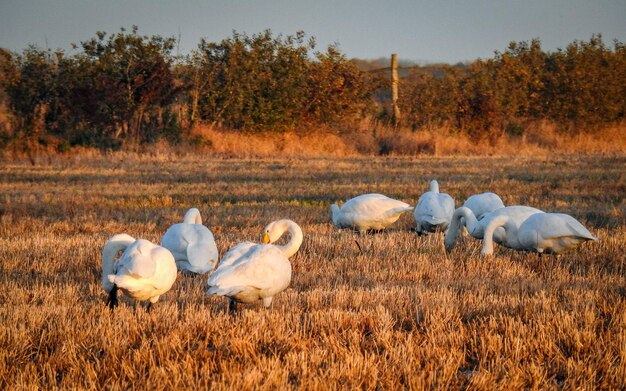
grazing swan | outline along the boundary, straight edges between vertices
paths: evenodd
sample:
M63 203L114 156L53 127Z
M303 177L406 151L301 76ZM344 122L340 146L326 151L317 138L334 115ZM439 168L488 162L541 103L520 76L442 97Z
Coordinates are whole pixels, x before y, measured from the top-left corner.
M505 229L507 238L511 237L515 237L518 245L515 249L540 253L559 253L570 248L575 247L583 242L591 240L596 241L597 239L578 221L570 215L558 213L542 213L531 216L518 227L505 217L499 219L495 219L494 226L499 226ZM493 240L487 236L490 231L486 229L482 253L486 255L493 255Z
M141 239L136 240L127 234L113 235L106 243L102 253L102 282L104 289L109 295L107 302L110 308L117 306L117 290L119 289L137 301L149 301L148 308L158 301L159 297L170 289L176 280L177 274L175 261L170 251L147 240ZM120 251L124 252L118 260L114 259Z
M161 240L161 245L171 251L176 261L176 265L179 270L202 274L212 271L218 259L218 250L213 236L211 232L206 226L202 225L202 221L199 210L195 208L191 208L186 213L183 222L172 225L165 233Z
M384 229L398 220L402 213L413 210L413 207L401 201L390 198L380 194L365 194L353 198L344 203L341 208L336 204L331 205L332 221L337 228L352 228L357 230L361 233L371 230L380 230Z
M504 207L504 204L499 196L494 193L488 192L470 196L464 203L463 206L469 208L474 214L477 220L481 220L484 215L493 211Z
M303 241L302 231L296 223L287 219L282 219L266 225L262 245L248 242L240 243L229 250L220 261L216 270L209 276L207 294L225 296L229 298L229 308L235 311L237 302L250 303L261 300L266 308L270 306L275 295L287 288L290 283L292 269L288 258L297 252ZM287 230L291 236L288 243L284 245L278 245L270 244L276 242Z
M489 227L485 229L485 236L482 253L486 255L493 255L493 239L489 234L493 232L493 227L503 227L506 232L507 241L510 237L516 243L515 250L531 251L539 253L558 253L576 246L585 241L592 240L597 240L584 226L570 215L558 213L539 213L531 216L518 226L507 216L502 216L493 220Z
M445 231L450 223L454 211L455 205L454 199L447 194L439 192L439 186L436 180L430 181L430 190L422 195L419 199L418 204L414 211L414 215L416 222L416 231L419 235L431 232L440 231Z
M486 227L490 224L493 219L499 216L509 216L517 227L526 220L530 216L537 213L544 213L541 210L526 206L512 206L499 208L482 216L481 220L476 219L474 212L470 208L463 206L455 210L451 222L445 235L444 243L446 251L449 252L454 248L459 238L462 231L462 227L465 226L469 234L476 239L483 239ZM497 243L505 245L507 239L503 227L496 227L493 232L494 239Z

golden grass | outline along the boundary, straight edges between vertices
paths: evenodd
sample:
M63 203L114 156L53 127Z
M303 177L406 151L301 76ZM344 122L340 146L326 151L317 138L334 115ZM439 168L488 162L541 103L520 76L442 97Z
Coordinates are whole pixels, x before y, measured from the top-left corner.
M341 389L364 388L517 389L521 388L626 389L626 157L438 158L246 159L203 159L191 156L156 155L140 159L124 154L53 159L45 164L3 163L0 174L0 389L67 388L201 388L229 389L270 388ZM302 248L292 259L294 272L291 287L277 296L271 309L249 304L236 316L227 314L224 300L204 295L206 276L179 277L173 287L149 313L122 297L121 306L112 313L104 306L105 296L100 284L100 251L109 235L122 232L154 241L191 206L199 207L222 252L237 241L258 240L263 226L273 219L288 217L298 222L306 235ZM413 216L405 215L391 230L359 239L367 250L362 255L354 243L355 233L335 230L330 224L328 204L362 193L380 192L414 204L432 177L460 203L466 196L486 190L498 192L507 204L525 204L575 215L601 240L555 258L544 257L540 264L535 256L498 248L493 258L480 257L480 243L466 237L449 256L444 253L441 235L418 237L409 231Z
M314 129L298 132L249 134L241 132L217 130L206 126L197 126L192 131L192 139L196 141L201 152L215 156L247 158L276 158L333 157L385 155L404 156L465 156L470 155L493 156L548 156L556 154L601 154L620 155L626 148L626 124L615 125L594 131L583 129L577 133L559 132L556 125L547 121L536 121L528 123L523 135L514 137L500 131L494 131L490 138L478 139L451 131L448 127L414 131L403 128L398 129L381 125L374 121L365 120L355 128L338 132L327 129ZM167 148L151 147L152 151L163 151Z

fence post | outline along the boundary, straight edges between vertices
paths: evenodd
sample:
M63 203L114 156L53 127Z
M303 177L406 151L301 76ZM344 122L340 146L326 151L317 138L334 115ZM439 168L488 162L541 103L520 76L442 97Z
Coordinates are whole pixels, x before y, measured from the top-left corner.
M399 83L398 78L398 62L396 53L392 53L391 58L391 71L392 93L393 117L393 121L394 125L398 125L400 120L400 112L398 102L398 87Z

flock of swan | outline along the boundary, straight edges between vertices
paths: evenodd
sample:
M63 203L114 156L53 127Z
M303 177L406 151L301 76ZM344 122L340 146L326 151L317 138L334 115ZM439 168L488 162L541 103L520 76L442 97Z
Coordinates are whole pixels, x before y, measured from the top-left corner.
M209 274L207 294L227 297L231 311L236 309L236 303L252 303L260 300L266 308L271 305L274 296L289 286L292 272L289 258L297 252L303 241L303 231L293 220L283 219L272 222L265 227L262 243L242 242L230 248L218 262L218 250L212 233L202 222L199 210L191 207L185 215L183 222L172 225L164 234L159 246L145 239L136 239L126 234L113 235L106 243L102 253L102 285L108 296L107 303L111 309L118 305L117 294L118 290L138 301L148 301L148 308L173 286L179 270L188 273ZM430 190L421 196L416 207L380 194L365 194L352 198L341 206L331 205L332 222L336 228L348 228L361 232L383 230L398 220L403 213L413 210L416 223L415 231L420 235L436 232L445 232L444 244L447 252L451 252L464 229L474 238L483 240L482 255L493 255L494 242L515 250L541 253L558 253L590 240L598 240L582 224L570 215L559 213L548 213L529 206L505 206L499 196L493 193L484 193L471 196L457 210L452 196L440 192L437 180L430 181ZM290 240L284 245L274 244L285 233L289 233Z

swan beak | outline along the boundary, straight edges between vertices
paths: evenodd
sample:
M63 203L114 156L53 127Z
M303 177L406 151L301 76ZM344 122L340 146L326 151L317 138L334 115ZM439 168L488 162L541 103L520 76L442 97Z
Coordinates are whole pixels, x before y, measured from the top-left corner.
M264 233L263 240L261 241L265 244L266 244L270 243L270 239L267 233Z

